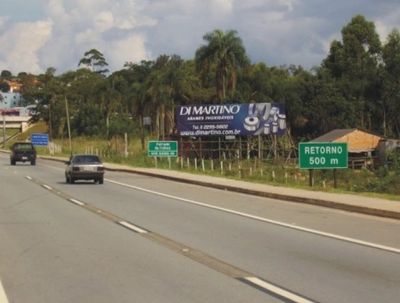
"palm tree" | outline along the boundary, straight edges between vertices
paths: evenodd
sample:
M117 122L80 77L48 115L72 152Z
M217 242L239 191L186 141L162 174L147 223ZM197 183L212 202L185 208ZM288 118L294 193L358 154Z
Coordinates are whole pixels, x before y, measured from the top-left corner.
M213 66L215 69L215 75L217 96L221 100L225 99L227 94L227 90L233 93L236 88L237 76L239 69L250 63L241 39L237 35L237 31L231 30L224 32L218 29L206 34L203 38L208 44L200 47L196 52L195 60L199 69L209 71Z
M148 99L146 82L151 72L154 62L152 61L141 61L140 64L133 63L128 61L124 66L126 69L120 72L125 79L129 85L124 100L129 112L132 116L138 117L139 122L141 142L142 150L146 149L145 148L145 130L143 121L146 109L146 105L151 103Z
M183 81L182 69L183 61L179 56L175 55L170 56L166 55L162 55L157 58L154 64L151 72L146 82L147 89L147 93L156 112L156 127L157 137L164 139L165 135L172 132L174 122L173 119L174 108L176 100L182 98L181 88Z

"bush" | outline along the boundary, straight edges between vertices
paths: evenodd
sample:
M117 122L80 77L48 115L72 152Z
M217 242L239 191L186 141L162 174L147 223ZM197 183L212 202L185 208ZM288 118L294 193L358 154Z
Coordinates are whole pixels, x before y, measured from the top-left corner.
M400 172L400 150L398 149L392 151L387 155L388 165L390 169L395 171Z
M368 191L384 193L399 195L400 193L400 175L394 172L382 178L379 178L368 183L367 189Z

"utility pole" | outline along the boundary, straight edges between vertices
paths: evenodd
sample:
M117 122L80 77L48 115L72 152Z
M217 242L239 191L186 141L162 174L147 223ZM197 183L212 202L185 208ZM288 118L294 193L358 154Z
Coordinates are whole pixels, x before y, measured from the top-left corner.
M5 148L6 138L6 122L4 112L2 112L3 126L3 141L2 145L4 149Z
M68 101L66 96L64 96L65 102L66 112L67 124L68 132L69 142L70 154L72 157L72 142L71 138L70 123L68 107Z

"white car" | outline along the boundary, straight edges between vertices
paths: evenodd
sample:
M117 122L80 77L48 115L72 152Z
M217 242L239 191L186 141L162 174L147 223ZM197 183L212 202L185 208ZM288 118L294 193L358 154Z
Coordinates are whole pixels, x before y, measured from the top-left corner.
M65 170L65 174L66 182L72 184L77 180L92 180L96 183L103 184L104 182L104 167L101 161L98 156L94 155L89 155L84 154L80 155L75 155L71 156L70 160L66 162L67 166Z

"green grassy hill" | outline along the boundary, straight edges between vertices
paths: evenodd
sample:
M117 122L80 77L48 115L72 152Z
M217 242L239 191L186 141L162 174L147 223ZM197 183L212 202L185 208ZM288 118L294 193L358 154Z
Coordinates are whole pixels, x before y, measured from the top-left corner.
M46 123L44 122L38 122L34 124L24 132L22 133L20 133L11 140L7 142L7 146L11 146L12 144L13 143L17 141L25 141L30 139L32 133L47 133L48 131L48 127Z

